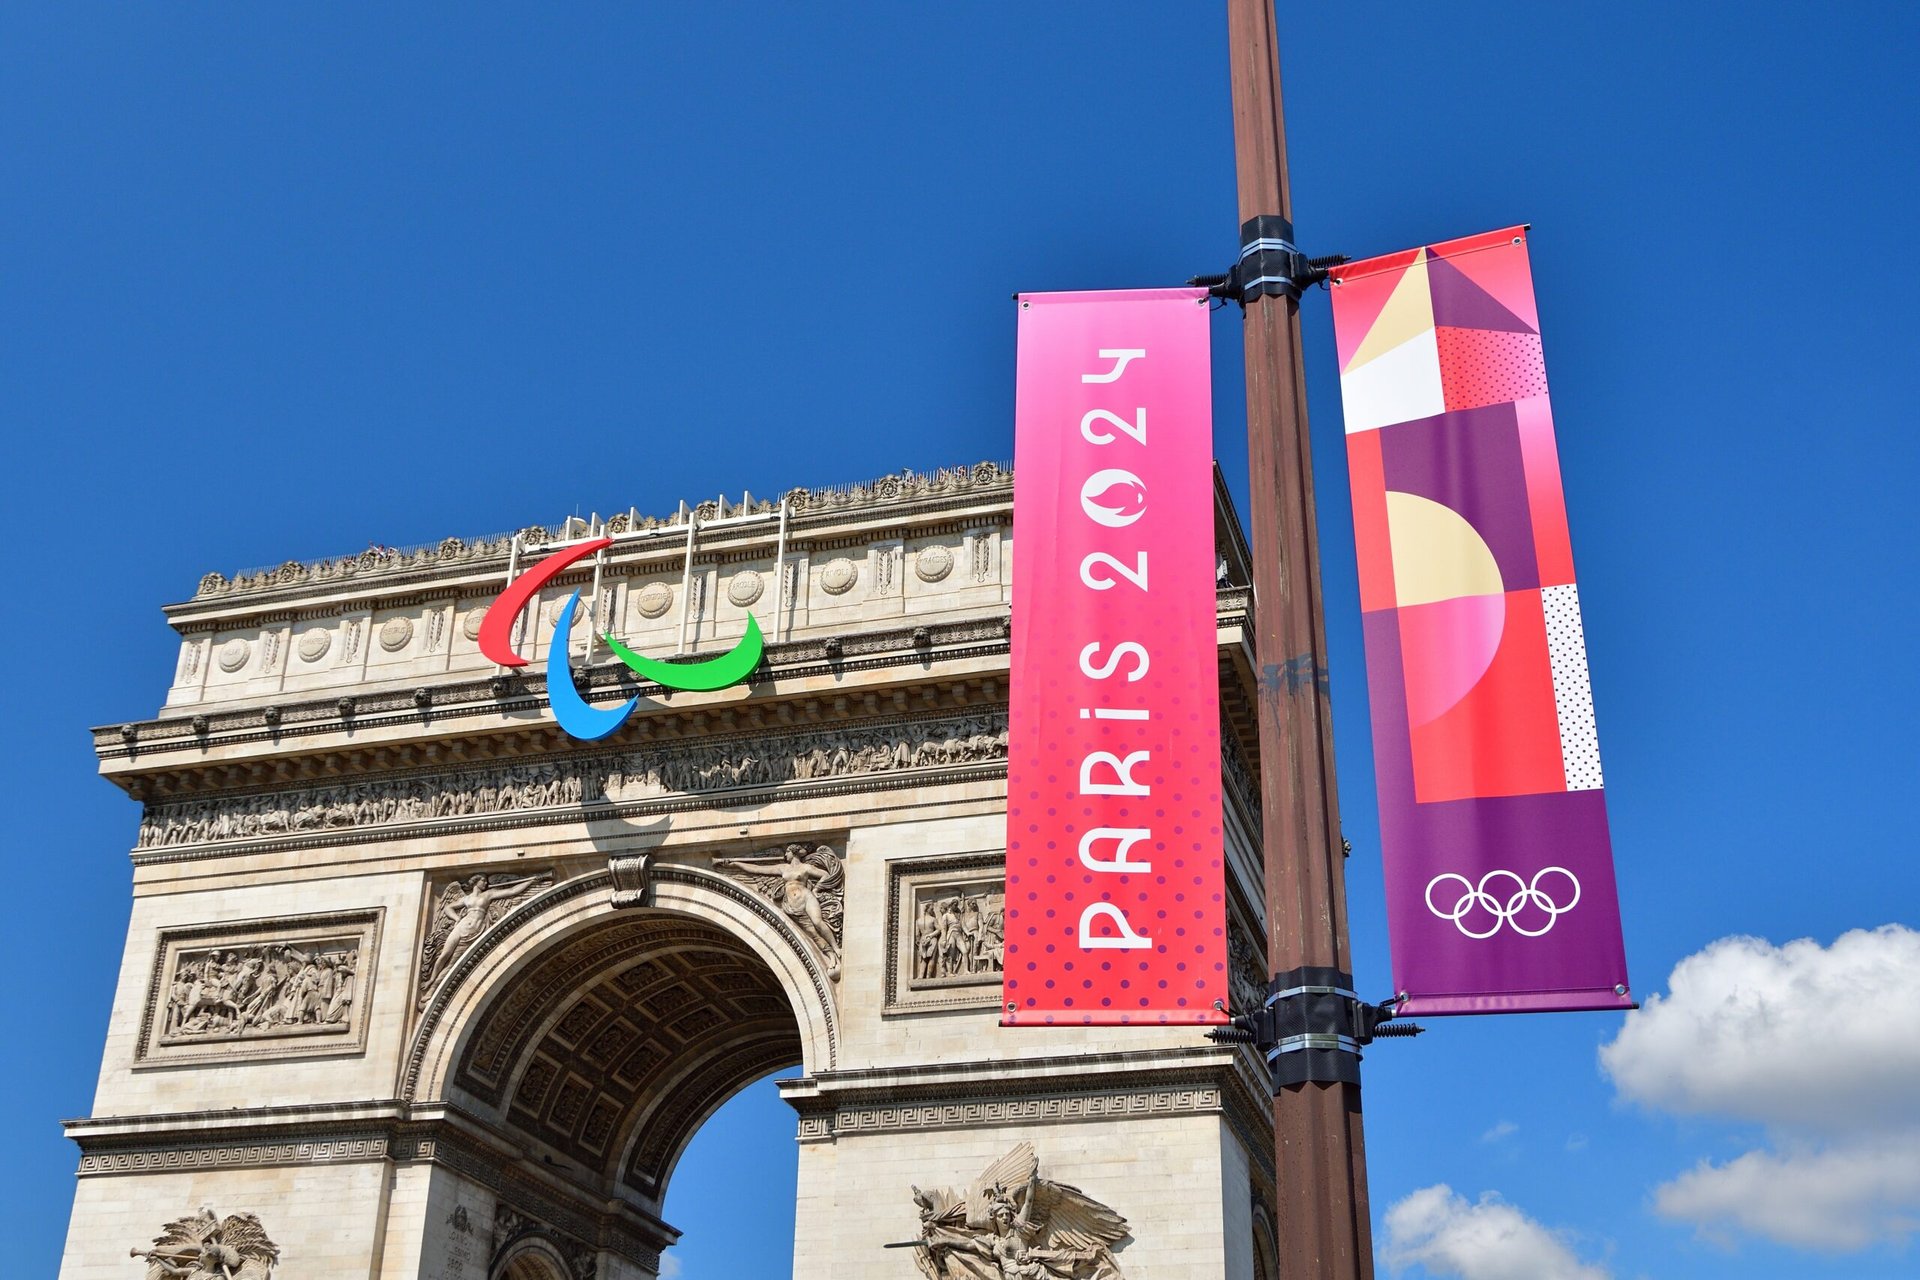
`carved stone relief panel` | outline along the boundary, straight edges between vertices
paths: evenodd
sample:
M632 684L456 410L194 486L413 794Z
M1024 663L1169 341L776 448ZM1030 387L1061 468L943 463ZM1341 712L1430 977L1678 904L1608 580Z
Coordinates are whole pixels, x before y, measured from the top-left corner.
M209 642L202 638L190 637L182 642L176 685L187 686L194 684L199 678L202 660Z
M999 534L996 529L986 528L969 532L965 539L970 583L978 585L998 580L998 573L995 552Z
M149 1250L131 1249L131 1256L147 1261L147 1280L272 1280L281 1252L266 1233L257 1217L249 1213L231 1214L222 1219L209 1208L202 1208L197 1214L167 1223Z
M407 647L414 635L414 625L411 618L404 616L393 616L387 618L380 626L376 634L381 649L390 653L399 652Z
M796 841L763 857L715 859L714 867L774 903L821 954L829 979L839 979L844 912L844 876L842 860L829 845Z
M1045 1277L1049 1280L1126 1280L1116 1253L1132 1240L1126 1218L1075 1187L1040 1177L1037 1156L1031 1143L1021 1142L975 1178L969 1189L910 1187L920 1222L915 1261L928 1280L974 1280L978 1277Z
M367 911L210 925L161 931L136 1060L144 1066L350 1053L363 1051L383 909Z
M317 664L326 657L333 640L333 632L331 628L323 625L316 625L301 632L295 642L296 653L302 662L309 665Z
M448 881L429 897L429 918L424 929L416 1005L421 1008L466 950L524 898L554 883L551 870L532 874L476 873Z
M988 853L897 861L890 864L886 1014L935 1009L991 1007L998 1003L1003 969L1005 891L1003 853Z
M665 581L653 580L635 590L631 588L629 597L632 601L632 612L647 623L665 616L674 603L674 588Z
M1229 954L1229 996L1232 1011L1237 1013L1249 1012L1264 1005L1269 985L1264 944L1253 927L1236 913L1230 913L1228 932Z
M765 588L765 578L762 573L752 569L743 569L731 575L727 580L726 594L729 601L737 607L748 608L761 598Z
M858 570L853 561L841 555L828 561L821 568L818 581L820 589L830 596L840 596L852 589L858 579Z
M904 545L897 540L870 547L868 554L869 581L868 596L891 596L901 594L901 568L904 557Z
M231 840L267 840L381 825L482 817L575 806L604 798L620 803L674 795L757 788L908 771L995 763L1006 758L1007 720L1003 710L978 714L800 731L471 768L449 773L341 782L319 787L149 805L139 827L139 847L146 849Z
M940 543L932 543L918 548L915 555L914 564L915 575L923 582L931 584L941 582L949 576L955 564L955 556L951 547Z
M217 660L219 668L224 672L233 673L240 671L246 664L251 654L251 646L248 640L236 637L226 640L217 651Z

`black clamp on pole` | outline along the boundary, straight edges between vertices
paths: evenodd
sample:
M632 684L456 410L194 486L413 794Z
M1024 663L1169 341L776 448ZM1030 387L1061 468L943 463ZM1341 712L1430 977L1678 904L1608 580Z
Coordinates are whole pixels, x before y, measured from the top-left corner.
M1360 1048L1378 1038L1418 1035L1423 1029L1414 1025L1382 1026L1395 1016L1392 1002L1376 1005L1363 1002L1352 989L1351 976L1333 967L1301 966L1275 976L1265 1003L1259 1010L1234 1016L1228 1026L1213 1028L1206 1034L1216 1042L1252 1044L1268 1063L1273 1093L1304 1083L1359 1083Z
M1284 296L1298 301L1302 290L1327 278L1329 268L1348 261L1344 255L1308 259L1293 243L1293 227L1288 219L1275 215L1259 215L1242 225L1240 259L1233 269L1224 275L1194 277L1188 284L1208 288L1212 296L1237 301L1243 306L1262 297Z

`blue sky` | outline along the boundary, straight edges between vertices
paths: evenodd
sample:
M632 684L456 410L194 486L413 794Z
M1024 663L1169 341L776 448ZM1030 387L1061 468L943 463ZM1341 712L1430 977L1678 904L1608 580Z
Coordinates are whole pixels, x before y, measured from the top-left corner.
M202 574L625 509L1011 455L1014 290L1163 285L1227 266L1237 242L1223 20L1217 4L212 7L6 6L0 18L0 387L14 578L1 608L26 658L9 691L4 1019L16 1045L0 1065L0 1217L20 1274L54 1272L77 1158L55 1122L87 1112L127 915L134 805L94 776L87 726L152 714L175 660L159 605L188 596ZM1368 1055L1368 1156L1382 1253L1407 1276L1491 1278L1516 1239L1543 1273L1579 1277L1910 1275L1920 1191L1920 1033L1911 932L1920 919L1913 841L1915 555L1909 520L1916 387L1912 178L1920 126L1920 18L1911 6L1283 5L1296 223L1309 252L1365 255L1525 220L1531 235L1637 991L1674 994L1646 1014L1452 1020ZM1328 310L1317 293L1304 306L1358 980L1388 990L1360 640ZM791 1117L757 1086L703 1132L669 1200L687 1280L783 1273L787 1221L729 1211L745 1166L761 1206L778 1207L792 1178ZM1238 317L1215 315L1217 452L1245 502Z

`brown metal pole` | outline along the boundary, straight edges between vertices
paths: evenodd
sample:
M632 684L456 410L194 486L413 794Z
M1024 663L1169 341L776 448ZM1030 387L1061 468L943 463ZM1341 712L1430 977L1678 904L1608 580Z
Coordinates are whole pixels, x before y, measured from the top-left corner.
M1311 964L1351 973L1341 833L1335 776L1311 461L1297 304L1287 295L1252 299L1245 309L1245 350L1261 771L1270 968L1276 973ZM1274 1099L1277 1212L1281 1275L1288 1280L1371 1280L1373 1268L1359 1085L1311 1082L1283 1088ZM1276 27L1272 0L1228 0L1235 146L1241 220L1268 214L1291 218Z

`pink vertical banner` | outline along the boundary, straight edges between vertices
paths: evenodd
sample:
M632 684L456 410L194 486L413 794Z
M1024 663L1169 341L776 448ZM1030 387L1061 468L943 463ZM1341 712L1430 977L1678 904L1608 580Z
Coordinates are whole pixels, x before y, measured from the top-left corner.
M1208 309L1205 290L1181 289L1019 295L1014 547L1003 1025L1219 1023L1227 986L1215 600Z

